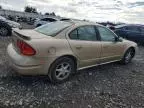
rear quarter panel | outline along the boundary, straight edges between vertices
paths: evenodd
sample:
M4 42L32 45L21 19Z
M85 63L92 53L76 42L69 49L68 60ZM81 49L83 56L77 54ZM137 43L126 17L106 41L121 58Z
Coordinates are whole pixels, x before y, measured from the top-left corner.
M34 39L30 41L27 41L27 43L31 45L36 51L36 55L32 57L34 58L40 62L40 64L42 64L43 65L45 74L47 74L50 66L55 60L62 56L69 55L74 56L75 58L75 56L71 50L71 49L67 40L65 39L48 39L45 38L41 39Z
M36 48L36 55L34 56L39 57L53 57L57 56L58 57L66 54L66 55L68 54L73 55L73 54L69 45L68 41L65 39L54 39L56 38L52 39L48 39L45 38L41 39L34 39L30 41L27 41L27 43L31 45L35 50Z

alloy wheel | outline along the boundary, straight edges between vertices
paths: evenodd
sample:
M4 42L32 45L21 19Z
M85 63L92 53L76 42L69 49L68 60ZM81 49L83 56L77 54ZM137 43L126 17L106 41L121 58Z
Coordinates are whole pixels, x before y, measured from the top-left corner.
M58 80L63 80L67 78L71 72L72 68L70 64L66 62L64 62L58 65L57 66L55 70L55 75Z
M125 56L125 62L128 63L130 62L133 56L133 52L130 48L130 51L129 49Z

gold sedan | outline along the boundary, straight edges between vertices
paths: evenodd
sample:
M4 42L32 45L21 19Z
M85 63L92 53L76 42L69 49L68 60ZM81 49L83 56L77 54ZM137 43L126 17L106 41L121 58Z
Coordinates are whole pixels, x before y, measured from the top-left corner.
M70 75L78 70L107 63L119 61L124 64L128 64L132 59L134 57L137 50L137 44L131 41L126 40L118 37L117 35L107 28L101 25L96 24L91 22L77 21L69 21L65 22L61 21L50 23L37 28L33 30L21 30L15 29L13 32L13 42L7 47L8 54L12 63L12 67L19 73L25 75L48 75L52 82L61 82L67 80L70 76Z

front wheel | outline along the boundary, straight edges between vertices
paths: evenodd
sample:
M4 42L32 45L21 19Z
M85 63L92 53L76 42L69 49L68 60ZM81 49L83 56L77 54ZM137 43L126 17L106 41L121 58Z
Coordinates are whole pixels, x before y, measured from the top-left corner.
M63 57L59 59L54 62L50 68L49 73L50 71L50 80L54 83L60 83L67 80L75 70L75 67L74 62L71 58L65 57Z
M122 64L126 64L130 63L135 54L135 52L133 48L129 48L124 55L123 59L121 61Z

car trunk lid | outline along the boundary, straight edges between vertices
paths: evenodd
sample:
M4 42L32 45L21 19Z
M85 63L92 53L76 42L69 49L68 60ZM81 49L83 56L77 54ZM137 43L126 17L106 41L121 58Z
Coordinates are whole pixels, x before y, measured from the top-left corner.
M30 40L31 41L37 39L42 39L43 38L50 39L54 37L49 36L39 33L34 30L23 30L15 29L13 30L12 43L14 48L18 53L22 53L21 52L17 44L19 40L20 41L21 41L31 46Z
M50 36L48 36L38 32L34 30L24 29L26 30L14 29L13 28L13 32L15 36L22 38L26 40L36 39L47 38L53 38Z

